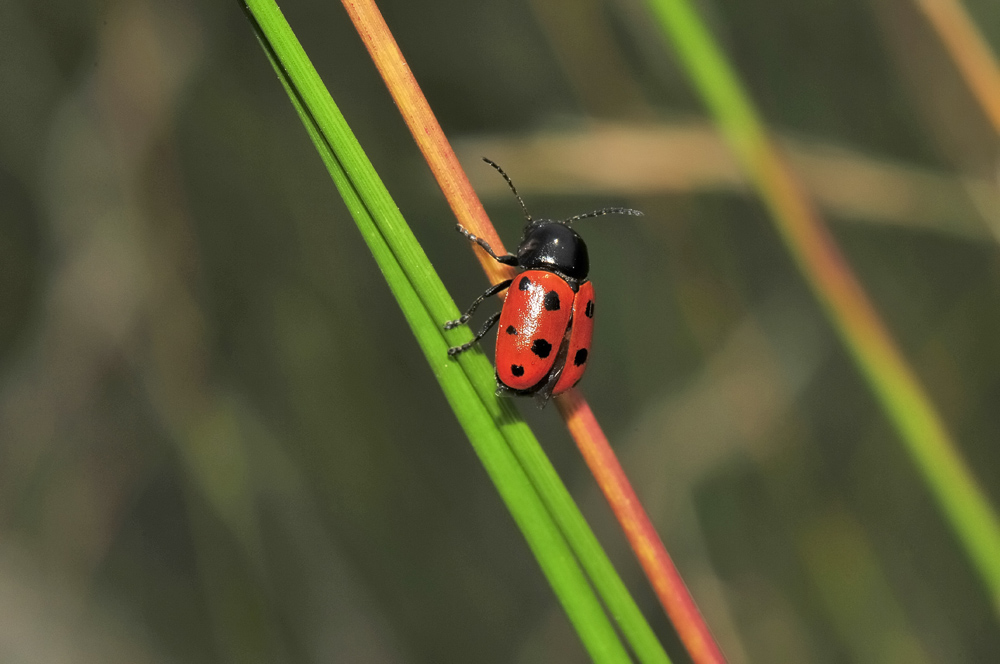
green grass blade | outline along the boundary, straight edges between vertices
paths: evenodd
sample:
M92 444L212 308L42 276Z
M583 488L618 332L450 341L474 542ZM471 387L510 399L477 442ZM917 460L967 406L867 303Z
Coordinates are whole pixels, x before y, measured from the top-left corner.
M627 656L554 521L553 514L576 544L574 548L612 609L642 662L669 662L644 619L526 425L520 421L510 403L494 398L492 367L481 352L467 353L458 363L448 358L440 321L457 317L458 311L416 241L273 2L248 2L263 46L372 251L459 420L519 526L594 661L629 661ZM530 460L531 482L507 445L510 436L520 442L521 455ZM531 481L539 480L548 500L542 503ZM468 339L468 330L459 333Z
M820 219L781 159L754 107L725 56L687 0L648 0L649 5L741 164L758 189L783 240L869 385L984 583L1000 615L1000 521L957 448L938 413Z

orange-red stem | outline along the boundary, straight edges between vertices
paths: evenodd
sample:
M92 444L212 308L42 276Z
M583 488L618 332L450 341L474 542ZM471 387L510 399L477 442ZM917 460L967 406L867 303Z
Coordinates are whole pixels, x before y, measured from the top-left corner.
M440 126L381 14L373 0L342 0L343 4L377 67L426 161L460 224L488 242L497 254L506 253L503 245ZM493 260L480 247L475 247L476 255L491 282L496 283L512 277L512 269Z
M577 390L573 389L557 398L556 403L583 457L602 490L662 605L670 618L693 661L699 664L722 664L725 659L684 582L648 516L589 406Z
M587 403L576 389L555 399L571 433L619 520L633 549L675 628L696 664L720 664L725 660L678 572L640 503ZM503 246L418 85L390 31L373 0L341 0L384 80L414 138L460 223L488 242L497 253L503 252ZM494 283L510 277L510 269L498 264L477 248L477 255L490 280Z

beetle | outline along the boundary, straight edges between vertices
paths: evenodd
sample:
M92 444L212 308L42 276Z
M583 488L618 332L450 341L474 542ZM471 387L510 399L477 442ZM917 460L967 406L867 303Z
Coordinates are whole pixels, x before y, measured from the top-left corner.
M503 177L519 202L526 221L517 252L498 256L486 241L474 235L458 223L457 230L470 241L477 244L499 263L520 268L521 272L513 278L495 284L478 297L460 318L446 323L444 329L449 330L466 323L485 300L511 287L500 312L493 314L470 342L448 349L448 355L455 356L471 348L499 321L496 349L497 395L534 395L540 408L551 398L573 387L583 376L589 355L593 329L594 305L594 289L589 279L589 257L585 241L569 226L576 220L610 214L642 216L639 210L616 207L605 208L561 220L533 219L509 176L493 161L482 158Z

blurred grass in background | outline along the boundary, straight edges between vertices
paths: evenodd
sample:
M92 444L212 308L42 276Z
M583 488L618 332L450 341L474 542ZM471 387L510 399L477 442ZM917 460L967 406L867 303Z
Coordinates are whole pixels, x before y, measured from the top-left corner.
M586 656L448 409L377 269L235 3L7 1L0 8L0 611L0 657L5 661L158 662L576 662ZM381 8L425 92L509 245L521 229L516 203L480 155L504 165L537 216L564 216L618 202L645 210L642 220L593 220L579 228L591 250L601 312L585 392L731 662L994 662L1000 654L1000 634L989 599L874 400L719 140L638 0L532 0L526 3L381 3ZM829 220L838 241L995 504L1000 503L1000 304L998 138L916 5L909 0L827 3L714 1L699 6ZM474 298L486 283L340 4L287 0L282 8L433 262L460 303ZM521 407L672 653L683 654L557 416ZM966 6L995 51L1000 43L1000 10L994 2L971 0Z

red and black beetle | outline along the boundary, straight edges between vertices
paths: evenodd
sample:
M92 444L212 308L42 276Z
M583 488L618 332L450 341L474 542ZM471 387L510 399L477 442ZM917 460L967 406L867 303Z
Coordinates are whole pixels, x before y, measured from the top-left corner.
M496 163L483 158L504 177L520 204L527 222L516 253L497 256L487 242L458 225L457 230L500 263L521 268L522 272L515 277L492 286L476 299L462 317L444 324L446 330L465 324L483 301L511 286L501 311L491 316L472 341L449 349L448 354L453 356L469 349L500 320L496 349L497 394L534 395L542 407L550 397L570 389L580 380L586 368L593 331L594 290L589 278L589 259L586 243L569 225L580 219L610 214L642 215L641 211L625 208L604 208L562 220L533 220L510 178Z

